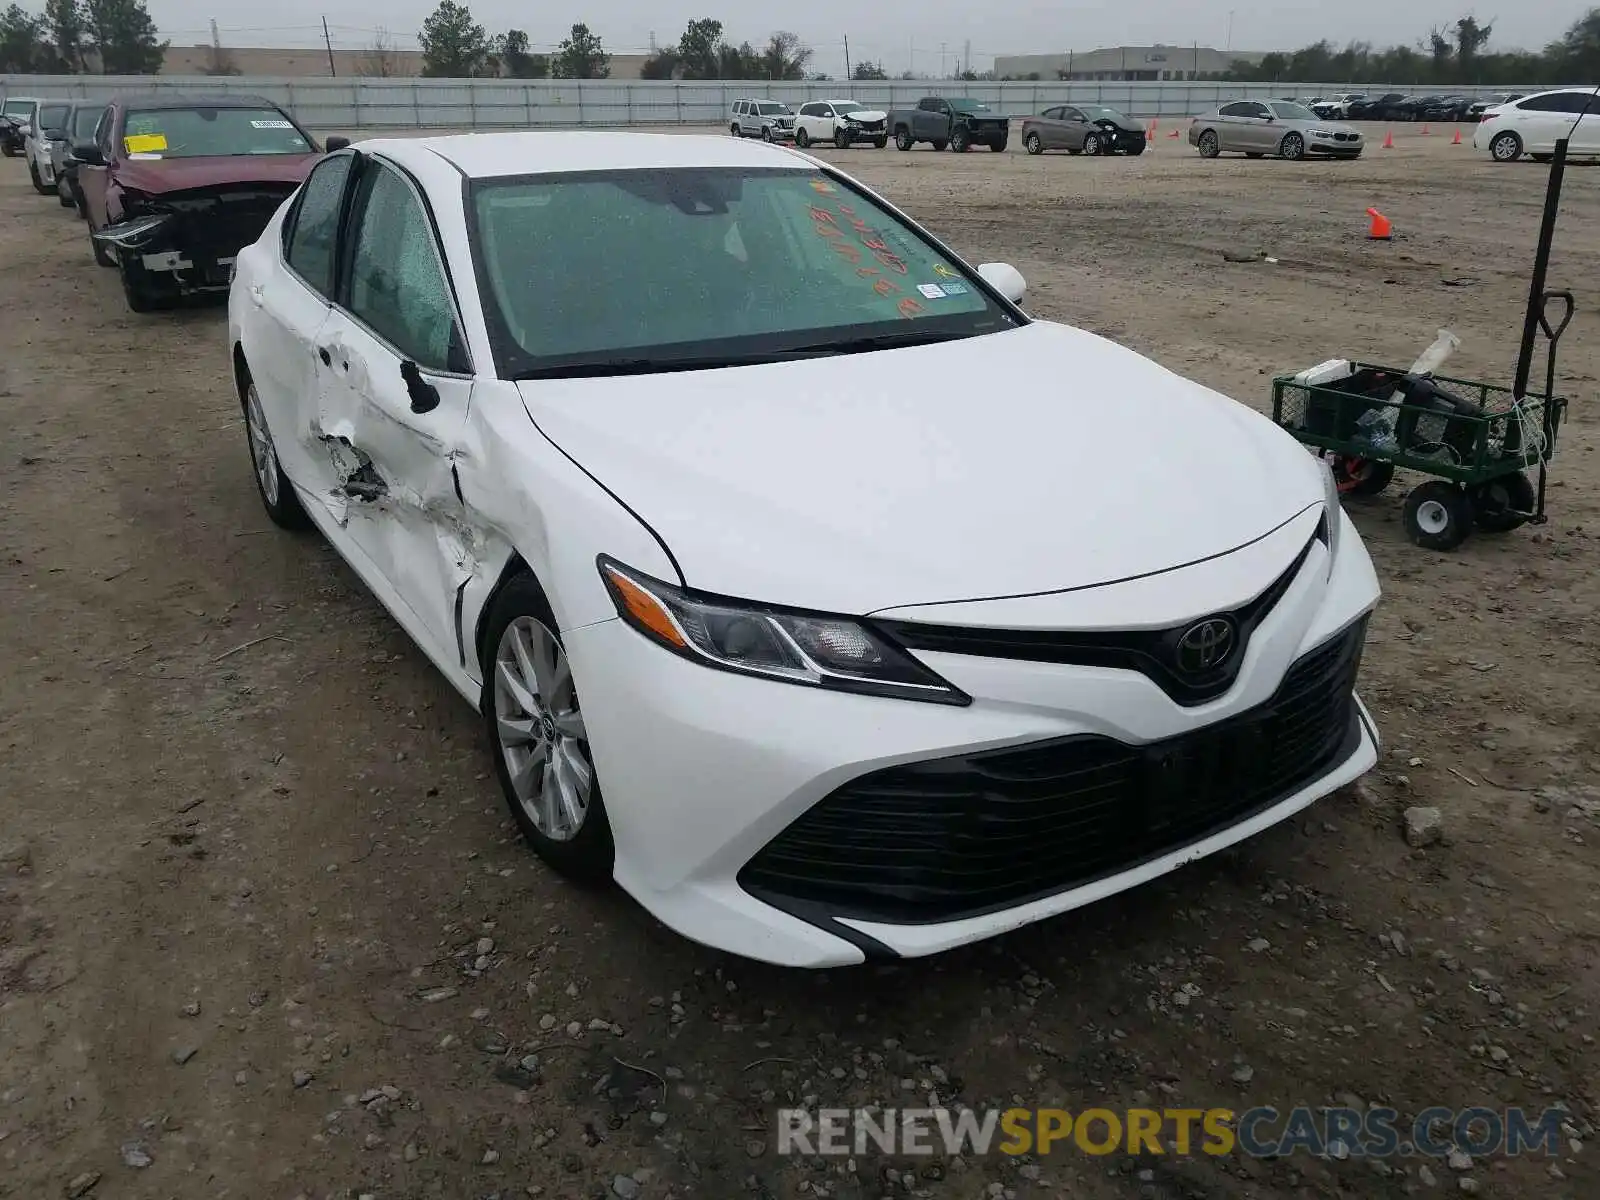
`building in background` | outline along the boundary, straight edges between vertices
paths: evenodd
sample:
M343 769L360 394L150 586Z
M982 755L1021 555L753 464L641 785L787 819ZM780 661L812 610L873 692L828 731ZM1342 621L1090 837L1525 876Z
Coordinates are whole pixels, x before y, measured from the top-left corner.
M1002 56L995 58L995 75L1001 79L1025 79L1091 81L1143 81L1188 80L1225 73L1237 60L1258 64L1267 52L1219 50L1210 47L1157 45L1116 47L1079 52Z
M329 52L323 48L217 47L209 43L188 46L168 46L161 73L166 76L233 75L272 77L327 77L330 73ZM332 53L334 73L342 77L380 77L415 78L422 74L423 56L420 50L375 47L361 50L335 48ZM648 55L613 54L610 58L611 79L639 79Z

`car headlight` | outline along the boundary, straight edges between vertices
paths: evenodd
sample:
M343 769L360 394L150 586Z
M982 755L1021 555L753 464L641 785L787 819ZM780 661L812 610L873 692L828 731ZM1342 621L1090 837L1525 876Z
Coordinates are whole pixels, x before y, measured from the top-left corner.
M1325 499L1325 516L1330 566L1337 557L1343 520L1342 503L1341 495L1331 461L1327 459L1320 459L1324 477Z
M967 705L971 699L858 619L795 611L726 598L702 596L652 578L602 555L597 565L620 617L641 634L673 653L709 667L806 686L937 703Z

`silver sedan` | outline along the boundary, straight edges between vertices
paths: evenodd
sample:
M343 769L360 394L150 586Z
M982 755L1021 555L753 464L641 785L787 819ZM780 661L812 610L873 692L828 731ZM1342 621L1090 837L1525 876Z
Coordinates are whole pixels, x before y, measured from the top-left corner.
M1187 137L1203 157L1213 158L1224 152L1238 152L1254 159L1270 155L1292 160L1313 156L1359 158L1364 145L1363 135L1350 125L1323 120L1305 106L1294 102L1271 100L1267 101L1234 101L1193 119Z

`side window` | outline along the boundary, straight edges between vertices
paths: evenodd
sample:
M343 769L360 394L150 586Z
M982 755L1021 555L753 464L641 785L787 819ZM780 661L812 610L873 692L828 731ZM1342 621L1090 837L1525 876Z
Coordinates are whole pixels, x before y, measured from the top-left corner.
M1086 119L1081 111L1071 107L1063 107L1060 111L1062 120L1082 122Z
M1575 115L1587 112L1600 116L1600 98L1596 98L1593 94L1582 92L1568 92L1562 94L1563 107L1562 111Z
M1058 120L1063 119L1064 110L1058 106L1044 110L1041 114L1042 118L1049 120Z
M1272 114L1264 104L1254 102L1247 105L1247 111L1244 115L1257 118L1270 118Z
M818 111L817 115L821 117L831 117L835 115L831 105L825 104L818 105Z
M422 368L450 370L450 348L457 331L449 287L425 210L409 184L394 169L376 163L361 179L360 218L354 237L349 293L349 311Z
M326 159L311 172L303 188L285 243L285 258L291 268L315 291L327 298L332 298L337 235L345 188L354 160L354 155L345 154Z
M918 103L918 108L924 111L939 111L939 102L933 98L924 98Z
M1557 112L1564 111L1563 100L1563 95L1559 93L1535 97L1521 102L1518 107L1524 110L1544 112Z

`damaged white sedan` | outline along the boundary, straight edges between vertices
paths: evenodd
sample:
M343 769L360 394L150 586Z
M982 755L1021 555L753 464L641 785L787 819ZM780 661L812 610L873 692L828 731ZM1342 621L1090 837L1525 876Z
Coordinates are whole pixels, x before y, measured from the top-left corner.
M273 521L319 528L479 713L512 814L540 856L571 876L614 879L672 929L744 956L809 967L932 953L1063 912L1155 877L1269 827L1372 767L1378 734L1354 687L1378 582L1326 468L1260 415L1093 334L1024 315L1022 277L1003 263L974 268L850 177L793 150L727 138L578 132L370 141L327 157L238 262L230 302L230 346L260 494Z

